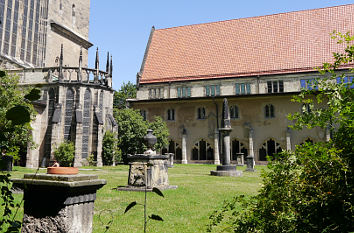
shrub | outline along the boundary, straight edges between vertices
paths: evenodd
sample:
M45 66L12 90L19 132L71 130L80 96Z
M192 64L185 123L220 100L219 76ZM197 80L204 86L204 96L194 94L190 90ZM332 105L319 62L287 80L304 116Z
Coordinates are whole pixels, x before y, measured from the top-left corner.
M61 143L59 147L54 151L54 155L57 161L59 162L60 166L72 166L74 160L75 154L75 147L73 143L73 142L66 141L66 142Z
M114 133L110 131L106 131L105 136L104 134L102 145L103 149L102 154L103 164L106 165L112 165L113 163L113 161L118 162L122 161L121 160L121 152L118 146L118 140L115 133Z

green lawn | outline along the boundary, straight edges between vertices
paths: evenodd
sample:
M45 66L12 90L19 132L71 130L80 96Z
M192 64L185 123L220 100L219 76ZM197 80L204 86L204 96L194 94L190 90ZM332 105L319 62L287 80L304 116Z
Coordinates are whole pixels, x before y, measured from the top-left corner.
M148 214L157 214L163 218L164 222L149 221L147 229L148 232L174 233L179 232L205 232L208 217L213 210L220 207L225 199L229 199L238 194L255 194L260 187L260 171L267 168L264 166L256 166L257 172L254 173L244 172L242 177L217 177L209 175L211 170L215 170L216 165L182 165L178 164L174 167L169 169L169 180L170 184L179 186L176 190L168 190L164 191L165 199L153 193L148 193ZM107 184L97 192L97 199L95 203L95 211L93 227L93 232L105 232L105 226L113 217L113 222L107 232L143 232L143 206L136 206L126 214L123 214L126 207L130 202L135 201L143 204L144 192L132 192L111 190L119 185L127 185L128 166L122 165L114 167L105 167L99 170L93 170L89 171L81 170L80 173L97 174L99 178L107 180ZM24 173L34 173L35 169L28 169L20 167L15 167L12 173L13 178L22 178ZM19 202L22 198L22 195L16 193L16 198ZM17 219L22 219L22 209ZM242 171L246 167L237 167ZM42 169L38 172L46 172L46 170Z

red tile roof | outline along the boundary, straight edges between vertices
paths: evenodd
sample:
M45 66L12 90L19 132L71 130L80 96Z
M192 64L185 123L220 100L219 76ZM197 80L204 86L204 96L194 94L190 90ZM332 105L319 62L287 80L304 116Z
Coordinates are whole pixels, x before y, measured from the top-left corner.
M302 72L311 71L325 62L330 62L332 58L332 52L341 50L344 45L338 45L329 35L334 30L344 33L348 31L354 33L354 4L340 6L255 17L238 19L155 30L152 37L141 76L140 83L147 83L219 78L224 77L235 77L270 74Z

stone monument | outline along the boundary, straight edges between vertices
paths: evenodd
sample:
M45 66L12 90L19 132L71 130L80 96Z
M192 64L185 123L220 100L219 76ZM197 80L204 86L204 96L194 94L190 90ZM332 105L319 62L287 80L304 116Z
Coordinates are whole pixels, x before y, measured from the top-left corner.
M25 233L40 232L46 232L91 233L94 210L94 202L96 198L96 191L106 184L106 180L98 179L97 175L85 175L81 174L75 175L32 174L25 174L23 179L13 179L14 186L24 190L24 212L22 228L21 232Z
M219 128L219 131L223 138L223 158L222 165L217 166L217 170L215 171L211 171L211 175L218 176L233 176L237 177L242 175L242 171L238 171L236 170L236 166L230 164L230 133L232 130L230 120L230 116L229 111L228 102L226 98L224 98L222 115L221 128Z
M176 189L176 186L169 185L168 176L168 163L169 155L159 155L153 150L153 146L157 143L157 139L152 133L153 131L149 129L147 134L144 138L145 143L148 148L143 154L128 155L127 158L129 162L128 186L116 188L121 191L151 191L155 187L161 190L172 189Z

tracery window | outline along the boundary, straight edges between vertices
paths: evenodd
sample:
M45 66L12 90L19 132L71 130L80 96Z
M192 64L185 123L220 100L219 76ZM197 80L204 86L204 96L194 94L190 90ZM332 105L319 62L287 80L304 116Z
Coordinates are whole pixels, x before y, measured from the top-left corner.
M231 152L231 159L233 160L237 160L237 155L238 153L242 153L244 154L244 158L246 158L248 155L248 151L245 147L245 145L236 139L232 141Z
M192 151L192 160L213 160L214 156L214 150L209 143L202 139L194 145Z
M177 160L182 160L182 150L179 144L175 142L172 140L169 141L168 150L167 148L163 148L162 150L162 154L169 153L173 153L174 155L174 159Z
M278 144L275 140L272 139L269 139L269 140L265 142L259 150L259 160L262 161L266 161L267 159L266 157L268 156L273 157L273 155L282 151L282 147L281 149L279 142Z

